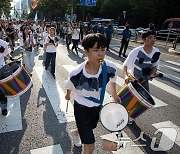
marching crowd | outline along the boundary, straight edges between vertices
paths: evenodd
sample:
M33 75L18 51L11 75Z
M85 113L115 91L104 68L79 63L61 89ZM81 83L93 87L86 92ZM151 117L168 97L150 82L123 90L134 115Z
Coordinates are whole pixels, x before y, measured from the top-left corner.
M121 103L121 99L117 96L116 89L116 85L117 71L114 63L104 59L106 51L108 51L113 32L111 24L104 25L96 23L94 26L90 25L84 27L83 23L67 22L58 24L54 23L45 22L17 21L13 20L9 21L1 21L0 26L0 69L5 65L4 57L14 60L8 51L8 41L12 53L16 52L15 47L15 41L19 40L23 60L23 64L31 77L34 64L34 47L42 46L44 50L43 61L46 71L51 63L51 68L50 72L55 79L56 52L59 40L66 42L67 50L75 51L78 56L78 44L81 40L84 48L84 52L88 59L73 70L69 75L66 85L67 92L65 98L70 101L72 91L74 95L74 111L77 128L76 130L71 131L73 138L74 145L80 147L83 143L83 154L89 154L93 153L94 149L95 138L93 133L93 129L96 128L99 118L99 114L102 104L107 83L109 82L113 100L117 102ZM138 80L145 81L143 86L149 91L148 80L154 77L158 67L160 54L159 50L154 47L155 39L155 34L152 30L142 34L142 38L144 45L131 51L123 65L123 69L125 81L126 83L129 78L128 69L130 70L133 77ZM122 49L125 47L123 55L126 58L125 54L131 35L129 31L129 25L126 25L126 31L123 32L122 46L120 49L119 56L121 56ZM2 115L7 116L7 97L4 95L2 90L0 90L0 98L2 111ZM109 142L105 145L106 141L103 145L105 150L111 150L111 142ZM113 148L120 145L116 143L113 143ZM70 48L71 41L73 45L71 49ZM104 61L101 65L100 61Z

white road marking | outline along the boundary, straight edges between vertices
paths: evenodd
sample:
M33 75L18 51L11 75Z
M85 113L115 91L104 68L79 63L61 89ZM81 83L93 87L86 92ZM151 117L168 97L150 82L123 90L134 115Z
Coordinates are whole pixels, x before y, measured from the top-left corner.
M163 122L151 124L157 129L164 128L175 128L177 132L177 134L176 138L175 143L180 146L180 128L173 123L174 122L169 121L165 121ZM171 140L171 136L169 136L169 132L166 133L168 134L164 134L168 137L169 137L170 141Z
M54 145L46 147L36 149L32 150L30 150L31 154L63 154L62 148L61 148L60 144L56 144L58 145Z
M122 141L121 143L125 143L126 141L126 146L123 148L118 149L120 150L114 151L111 153L115 154L136 154L134 153L140 154L144 154L144 153L138 146L134 146L136 145L128 136L123 130L122 132L124 140L124 142ZM112 141L117 141L117 138L116 134L118 133L109 133L111 134L103 135L101 137L102 139L106 139Z
M20 101L20 97L16 97L12 98L8 98L8 102L7 107L8 111L8 115L5 117L1 115L1 110L0 113L0 133L2 133L14 131L22 130L22 121L21 112Z
M166 62L180 67L180 63L179 63L172 61L166 61Z
M68 122L75 121L72 103L70 101L68 107L68 112L66 113L67 100L65 100L65 94L62 89L61 89L56 81L51 75L49 72L44 70L43 67L35 67L35 69L42 84L44 88L52 106L55 113L59 121L59 123L63 123Z
M160 65L160 67L168 68L168 69L178 73L180 73L180 69L175 68L164 64Z

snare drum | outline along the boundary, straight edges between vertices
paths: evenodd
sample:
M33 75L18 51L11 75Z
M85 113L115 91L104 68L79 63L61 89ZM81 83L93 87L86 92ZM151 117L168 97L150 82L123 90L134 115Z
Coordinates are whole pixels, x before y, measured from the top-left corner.
M127 124L128 120L128 114L126 110L121 104L115 103L107 103L109 104L105 104L102 108L100 112L100 119L103 126L108 130L113 132L117 132L122 130Z
M155 103L153 99L150 95L148 91L142 86L140 84L136 84L133 82L131 82L126 85L123 86L117 93L117 94L121 99L122 103L121 104L125 107L128 112L129 116L134 119L136 118L148 109L154 105L155 105Z
M0 87L3 92L4 92L7 97L12 97L19 96L26 92L30 87L32 85L31 78L24 67L20 65L20 62L16 61L17 62L13 62L9 63L1 68L0 71Z

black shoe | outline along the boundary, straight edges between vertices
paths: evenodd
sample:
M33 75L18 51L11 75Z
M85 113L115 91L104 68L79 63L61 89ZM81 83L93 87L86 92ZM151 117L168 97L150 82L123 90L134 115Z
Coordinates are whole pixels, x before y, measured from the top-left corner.
M53 78L55 79L55 73L52 73Z
M123 53L123 57L127 58L128 57L124 54Z
M46 72L47 70L47 68L45 67Z
M119 54L119 57L121 57L121 54Z
M3 109L2 111L2 115L5 116L6 116L8 112L7 109Z

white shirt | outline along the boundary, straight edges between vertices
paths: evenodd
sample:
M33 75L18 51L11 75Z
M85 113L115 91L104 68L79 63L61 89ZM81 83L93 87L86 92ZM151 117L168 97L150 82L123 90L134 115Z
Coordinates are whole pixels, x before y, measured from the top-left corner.
M79 40L80 29L78 28L77 28L73 30L72 39Z
M97 99L100 99L100 95L101 93L103 80L102 73L102 67L100 67L97 73L98 74L93 75L88 73L86 70L85 66L87 62L88 61L85 61L77 66L69 75L69 77L67 81L66 82L66 89L68 89L72 91L74 96L74 100L75 100L80 104L89 107L99 106L101 104L98 104L85 98L86 97L93 97ZM116 68L115 64L109 61L105 60L107 68L107 82L116 82L117 74Z
M46 49L46 52L51 53L57 52L56 51L56 47L52 44L53 45L48 45ZM55 43L55 37L50 37L52 36L48 35L45 40L45 45L47 42L48 44L50 40L49 37L53 40L54 40Z
M156 66L158 69L159 67L160 57L157 62L153 63L151 63L151 60L153 56L156 52L160 52L157 48L153 47L153 49L151 53L149 54L148 54L144 51L143 46L139 46L141 47L138 47L132 50L129 54L126 60L124 61L123 66L127 66L128 69L130 73L134 76L134 71L135 69L140 71L141 73L142 69L143 67L144 69L145 65L150 65L148 66L152 65L152 67ZM143 62L143 64L139 64L139 58L142 57L143 57L143 60L145 56L146 57L148 57L145 59L150 59Z
M26 37L26 41L25 43L22 36L20 39L20 46L22 46L22 48L25 44L26 42L28 47L33 44L32 43L30 40L29 42L29 37L30 36ZM36 42L33 36L34 35L31 35L32 39L33 39L33 43L36 44ZM33 47L32 50L34 49ZM24 50L25 52L25 49Z
M4 57L8 55L9 53L8 49L8 45L6 41L3 41L1 38L0 41L0 46L1 46L6 49L4 51L3 53L0 53L0 68L4 66L5 64Z

